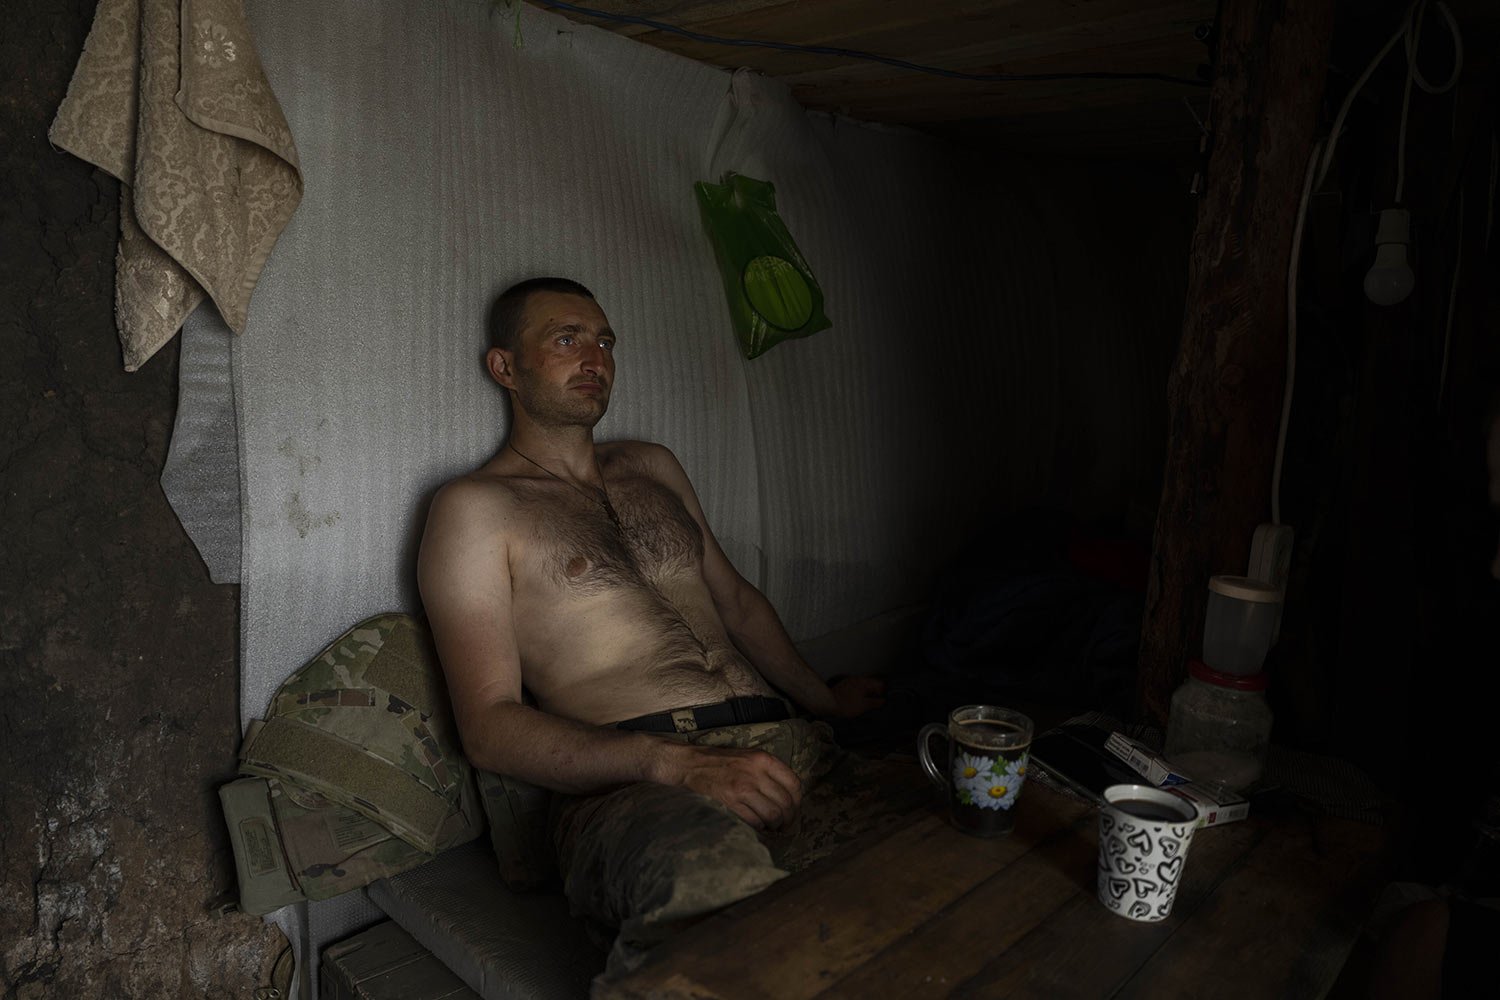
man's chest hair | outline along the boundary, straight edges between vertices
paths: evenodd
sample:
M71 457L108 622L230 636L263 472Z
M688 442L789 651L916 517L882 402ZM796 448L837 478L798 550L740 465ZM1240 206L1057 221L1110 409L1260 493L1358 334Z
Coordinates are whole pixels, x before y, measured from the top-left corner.
M658 585L664 578L699 569L704 552L701 531L677 495L647 476L632 476L608 482L609 498L621 521L618 528L608 519L602 504L571 491L547 490L535 498L526 562L546 578L546 583L583 596L622 586Z

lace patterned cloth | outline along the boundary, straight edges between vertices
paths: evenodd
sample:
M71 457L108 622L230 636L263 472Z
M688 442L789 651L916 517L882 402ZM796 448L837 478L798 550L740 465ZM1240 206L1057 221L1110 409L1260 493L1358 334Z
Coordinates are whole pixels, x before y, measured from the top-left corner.
M206 293L232 330L243 332L251 295L267 257L302 197L302 180L295 146L281 109L265 78L239 0L101 0L83 54L49 133L54 144L107 171L121 181L121 234L117 258L116 312L126 371L135 371L174 335Z

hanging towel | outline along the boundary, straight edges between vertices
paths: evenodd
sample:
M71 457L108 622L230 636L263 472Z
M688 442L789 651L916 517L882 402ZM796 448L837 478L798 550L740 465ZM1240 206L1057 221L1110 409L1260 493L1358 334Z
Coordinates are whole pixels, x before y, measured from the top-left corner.
M206 294L235 333L243 332L249 301L267 257L302 197L302 178L293 139L256 54L240 0L101 0L84 51L49 133L54 144L107 171L121 181L121 233L117 257L116 312L126 371L135 371L170 339Z

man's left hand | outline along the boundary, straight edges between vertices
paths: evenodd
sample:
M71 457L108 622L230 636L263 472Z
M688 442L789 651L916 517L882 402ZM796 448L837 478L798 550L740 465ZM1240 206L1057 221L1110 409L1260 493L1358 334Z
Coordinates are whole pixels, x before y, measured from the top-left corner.
M829 686L837 706L832 716L839 718L851 718L881 707L885 700L886 684L883 679L871 676L850 675L838 679Z

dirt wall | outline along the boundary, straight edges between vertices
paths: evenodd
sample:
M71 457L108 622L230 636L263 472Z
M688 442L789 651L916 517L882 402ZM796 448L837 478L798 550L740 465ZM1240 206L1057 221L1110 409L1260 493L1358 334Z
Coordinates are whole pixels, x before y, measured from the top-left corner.
M238 738L236 660L237 587L214 586L158 487L176 398L176 342L136 374L124 375L112 317L118 187L110 177L49 145L45 132L80 53L95 6L93 0L57 0L46 5L9 5L0 46L0 480L0 966L5 998L246 997L268 978L282 938L254 917L216 911L233 895L234 873L213 787L232 775Z

